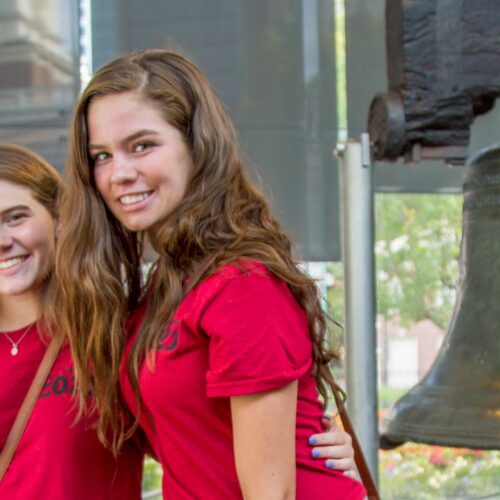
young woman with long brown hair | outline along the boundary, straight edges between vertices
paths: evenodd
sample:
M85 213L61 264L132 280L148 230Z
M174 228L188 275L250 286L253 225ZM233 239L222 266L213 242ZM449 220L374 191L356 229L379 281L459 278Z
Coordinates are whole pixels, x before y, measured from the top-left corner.
M50 331L46 328L45 314L52 287L52 271L54 262L57 220L57 198L63 189L62 178L44 159L26 148L8 144L0 144L0 428L0 448L4 447L10 429L45 352L52 335L62 335L62 329ZM99 441L93 426L95 418L86 414L75 424L74 376L69 345L64 345L61 350L46 380L18 446L0 484L0 499L75 500L141 499L142 452L130 441L126 442L117 459Z
M203 74L183 56L163 50L148 50L119 57L99 70L85 89L74 113L68 165L68 190L61 207L61 228L56 268L59 285L58 314L62 326L70 335L82 407L90 390L99 413L98 434L117 451L134 428L124 402L146 434L164 469L164 498L363 498L363 485L313 460L307 443L310 432L319 432L321 409L316 390L326 397L334 384L327 365L335 356L326 349L326 323L314 283L293 260L290 239L272 215L261 191L247 177L229 116ZM146 238L158 255L146 280L141 274L140 258Z
M52 272L58 219L57 212L57 199L64 188L61 177L43 158L26 148L9 144L0 144L0 381L0 449L4 447L7 436L29 386L46 350L51 337L62 333L60 329L50 332L46 327L45 314L54 284ZM100 499L138 500L141 496L141 474L143 453L138 449L139 441L126 441L116 459L98 440L94 428L95 416L84 415L75 425L74 372L67 344L61 350L41 392L19 444L0 484L0 498L29 498L57 500ZM325 453L349 462L351 450L344 443L333 453L326 448ZM329 432L327 436L319 435L318 440L332 439L335 435Z

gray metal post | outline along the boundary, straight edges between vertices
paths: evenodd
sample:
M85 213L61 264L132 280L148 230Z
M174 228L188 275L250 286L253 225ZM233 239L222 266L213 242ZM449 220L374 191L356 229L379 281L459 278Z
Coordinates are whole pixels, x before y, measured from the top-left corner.
M372 473L376 481L378 477L378 451L376 355L374 257L374 206L372 177L368 134L362 134L361 141L347 141L339 151L342 224L342 244L345 290L345 315L347 386L347 406L355 429Z

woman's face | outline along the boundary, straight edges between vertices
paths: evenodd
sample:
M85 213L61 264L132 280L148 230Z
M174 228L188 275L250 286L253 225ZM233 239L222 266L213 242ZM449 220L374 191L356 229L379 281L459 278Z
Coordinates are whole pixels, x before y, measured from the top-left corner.
M29 189L4 180L0 180L0 296L20 295L37 293L41 291L40 286L54 265L55 238L55 222L49 212L44 206L34 199Z
M94 166L93 174L97 188L111 212L127 229L141 232L166 217L177 206L184 196L192 166L192 157L181 133L167 122L157 107L134 92L126 92L96 98L91 101L88 109L87 120L89 135L89 150Z

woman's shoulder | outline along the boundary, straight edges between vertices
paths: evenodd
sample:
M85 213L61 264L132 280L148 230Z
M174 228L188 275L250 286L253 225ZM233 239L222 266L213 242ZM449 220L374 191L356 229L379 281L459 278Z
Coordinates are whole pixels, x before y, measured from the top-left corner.
M258 284L268 281L274 281L279 279L262 263L254 260L240 259L236 261L222 265L214 271L195 288L205 292L208 290L216 291L229 286L258 286Z
M235 311L242 315L255 314L261 314L256 312L270 309L282 311L286 310L290 316L303 317L303 310L286 281L271 271L267 266L260 262L246 259L242 259L221 266L206 278L195 286L185 297L177 310L176 319L180 320L189 316L190 320L195 323L208 315L222 315L228 318L228 311Z
M270 275L270 272L266 266L262 263L254 260L238 259L238 260L225 264L217 269L213 274L213 276L218 275L227 278L238 276L246 276L255 274L262 276Z
M261 301L271 303L284 300L295 303L293 296L286 282L277 276L259 261L242 259L221 266L205 279L193 288L184 301L185 304L201 312L207 307L211 308L217 304L232 305L242 302L246 303L250 307Z

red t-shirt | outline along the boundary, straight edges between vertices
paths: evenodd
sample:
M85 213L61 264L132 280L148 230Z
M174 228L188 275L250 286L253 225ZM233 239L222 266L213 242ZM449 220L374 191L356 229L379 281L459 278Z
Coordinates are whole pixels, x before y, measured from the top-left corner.
M285 283L275 277L262 266L255 264L245 270L233 265L224 267L192 290L176 311L170 328L163 333L156 351L155 367L151 370L145 362L140 368L139 381L143 405L140 422L164 471L163 490L164 499L202 498L207 499L242 498L234 462L230 404L230 397L275 389L299 380L296 433L297 499L362 499L365 493L362 485L339 472L326 469L323 462L311 459L308 437L321 431L320 417L323 410L318 400L315 382L312 376L312 346L305 315ZM121 379L125 399L134 413L138 407L123 364ZM139 310L131 319L128 326L131 333L127 353L136 337L143 319L143 310Z
M66 345L61 351L42 390L10 465L0 485L0 499L57 500L97 500L122 499L139 500L141 496L142 454L132 442L126 444L117 460L100 443L89 419L83 418L75 424L76 402L72 395L74 384L74 373L69 349ZM4 445L9 430L46 349L37 331L35 327L19 344L19 354L13 357L10 352L12 346L0 337L0 440L0 447ZM15 342L25 329L9 334Z

